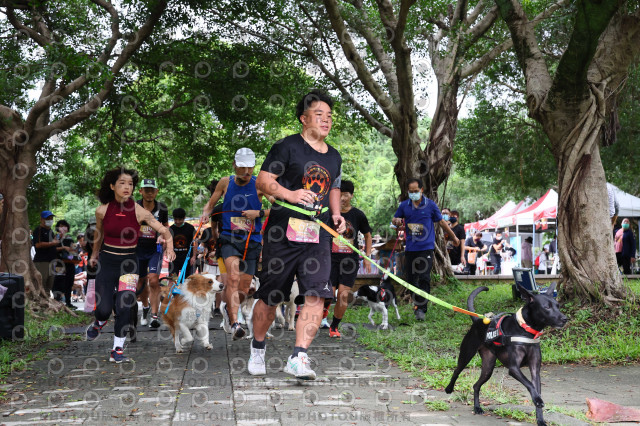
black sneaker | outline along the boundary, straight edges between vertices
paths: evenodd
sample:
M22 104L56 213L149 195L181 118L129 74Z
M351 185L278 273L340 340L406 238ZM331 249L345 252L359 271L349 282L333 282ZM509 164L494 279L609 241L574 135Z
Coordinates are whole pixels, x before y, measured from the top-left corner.
M160 327L161 323L160 322L157 315L152 315L152 318L149 324L149 327L153 328L157 328Z
M222 316L222 314L220 308L215 308L212 313L212 314L214 317L219 316L217 317Z
M101 326L97 321L87 327L86 332L86 340L88 341L92 341L99 337L102 328L104 324Z
M115 350L111 350L110 354L110 358L109 361L112 362L119 363L126 362L130 362L131 360L127 357L125 356L123 352L123 348L119 347L118 346Z
M243 338L246 334L246 332L239 323L234 323L231 329L232 339L234 340L238 340Z

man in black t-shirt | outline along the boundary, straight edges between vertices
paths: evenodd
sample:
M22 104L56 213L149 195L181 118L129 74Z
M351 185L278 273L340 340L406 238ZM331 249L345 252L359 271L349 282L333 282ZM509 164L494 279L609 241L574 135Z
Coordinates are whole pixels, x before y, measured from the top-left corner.
M184 278L192 275L193 267L195 263L197 252L193 247L189 258L187 259L188 252L195 236L195 227L189 223L185 222L186 214L185 210L181 208L177 208L172 211L174 222L170 228L173 239L174 251L176 255L175 261L171 262L169 273L179 275L185 262L188 262L184 276Z
M334 237L332 242L331 281L333 288L338 290L336 304L334 308L334 314L329 333L330 337L341 337L338 328L340 322L348 306L347 300L350 290L354 285L359 267L359 258L358 254ZM366 216L361 210L351 206L351 201L353 197L354 187L353 182L346 180L341 182L341 214L346 222L346 230L343 235L353 246L358 246L358 233L360 232L364 235L365 243L365 254L370 258L372 245L371 229ZM364 259L363 264L365 272L369 270L371 266L369 261Z
M469 268L469 275L475 275L477 267L477 260L482 256L482 252L487 250L486 246L481 240L482 236L482 232L476 232L473 236L468 238L465 242L465 249L464 254L466 263Z
M303 127L301 133L289 136L275 143L270 150L259 173L256 186L262 192L275 198L265 230L260 279L261 285L253 297L259 299L254 307L253 320L254 337L252 341L248 370L251 375L266 375L265 354L265 339L267 331L273 320L278 303L289 298L294 277L305 300L296 325L296 341L293 352L283 370L299 379L313 380L317 376L310 367L307 350L314 338L321 323L324 299L334 297L330 282L331 248L331 235L313 220L315 215L324 223L335 226L341 234L345 229L345 220L340 214L340 187L342 159L337 150L325 142L332 125L332 99L327 95L316 90L305 95L297 105L296 114Z
M462 255L465 251L465 238L466 234L464 230L464 226L459 222L459 212L456 210L451 210L449 221L451 225L451 229L456 236L459 240L461 244L457 246L451 245L451 247L447 246L449 253L450 261L453 266L457 265L461 263L466 265L465 257Z
M139 265L139 286L144 285L145 278L148 284L138 296L143 305L141 325L148 325L153 328L157 328L161 325L158 316L158 310L160 303L160 296L159 275L162 267L163 255L163 248L158 242L158 234L144 221L140 226L138 244L136 249ZM136 202L149 211L163 226L168 227L168 209L166 205L157 201L158 190L155 179L143 179L139 192L143 198ZM148 317L151 310L151 319L149 323Z
M51 211L47 210L41 212L40 226L36 227L33 232L33 244L35 248L35 255L33 259L36 268L40 273L42 277L42 283L46 296L49 297L54 284L54 277L51 262L57 259L57 247L60 246L60 240L56 238L51 228L53 226L54 216Z

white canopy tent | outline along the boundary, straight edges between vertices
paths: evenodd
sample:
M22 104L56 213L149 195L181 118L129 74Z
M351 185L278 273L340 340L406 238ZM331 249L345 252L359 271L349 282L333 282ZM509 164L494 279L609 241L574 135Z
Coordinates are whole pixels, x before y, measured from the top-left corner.
M640 218L640 198L627 193L621 190L614 185L610 185L613 187L617 203L619 207L618 216L621 218Z

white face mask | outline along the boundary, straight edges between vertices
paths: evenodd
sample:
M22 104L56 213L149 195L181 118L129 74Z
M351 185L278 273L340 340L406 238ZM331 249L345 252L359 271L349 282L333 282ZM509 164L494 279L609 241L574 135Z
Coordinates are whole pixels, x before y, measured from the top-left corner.
M413 201L417 201L421 199L422 194L420 192L416 193L411 193L410 191L409 196L409 198Z
M44 222L45 226L50 227L52 226L54 221L52 220L45 220Z

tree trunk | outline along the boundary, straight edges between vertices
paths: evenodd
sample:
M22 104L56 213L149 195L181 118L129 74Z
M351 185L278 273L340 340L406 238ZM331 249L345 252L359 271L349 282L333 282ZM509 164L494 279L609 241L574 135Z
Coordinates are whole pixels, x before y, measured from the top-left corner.
M616 263L613 245L612 227L609 219L606 180L599 152L599 144L604 116L603 95L596 88L589 98L579 104L577 109L570 105L559 106L556 110L563 114L553 113L548 115L545 124L548 134L562 136L553 143L558 148L554 150L558 165L558 175L559 195L557 219L558 223L558 247L562 268L562 285L564 294L571 298L578 298L587 302L603 302L608 305L625 299L626 293ZM576 123L572 126L562 129L563 123ZM579 122L572 118L579 117Z
M0 271L13 273L24 277L26 297L30 302L29 308L34 312L44 311L55 312L65 309L63 304L52 299L45 293L42 283L42 277L33 264L30 253L32 244L30 228L28 218L27 188L36 170L36 159L32 151L33 147L22 131L22 122L19 116L15 112L3 107L0 111L0 119L4 122L0 129L0 191L4 196L3 226L1 230L2 250L0 261Z

